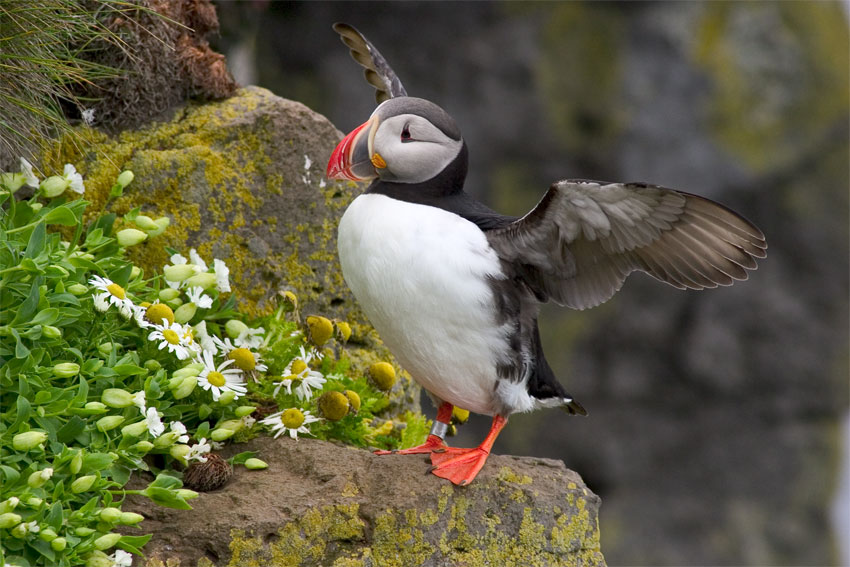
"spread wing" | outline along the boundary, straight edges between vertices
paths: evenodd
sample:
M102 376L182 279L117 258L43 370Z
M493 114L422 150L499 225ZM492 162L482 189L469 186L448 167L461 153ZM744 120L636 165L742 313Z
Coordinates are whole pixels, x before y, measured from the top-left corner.
M746 220L723 206L705 198L653 185L608 183L579 180L566 180L553 184L532 212L506 226L486 232L489 242L503 260L509 263L542 301L548 300L577 309L584 309L603 303L619 290L629 273L639 270L680 289L701 289L731 285L734 281L748 279L747 270L756 270L756 258L765 258L767 246L762 232Z
M402 96L408 96L401 82L384 58L372 44L353 26L343 23L334 23L333 28L340 36L343 42L349 47L352 58L364 68L364 74L367 80L376 90L376 101L380 103L390 98Z

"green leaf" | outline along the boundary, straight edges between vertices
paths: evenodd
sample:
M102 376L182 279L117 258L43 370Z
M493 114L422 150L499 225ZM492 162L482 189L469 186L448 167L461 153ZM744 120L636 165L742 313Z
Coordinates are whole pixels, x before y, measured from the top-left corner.
M134 223L136 219L141 212L141 207L135 207L124 215L124 221L130 223Z
M116 545L116 547L137 555L143 556L141 549L146 545L151 538L153 534L149 534L142 536L134 536L122 535L122 537Z
M195 439L209 438L210 424L208 421L205 421L199 425L194 434Z
M84 456L81 470L81 474L84 474L88 472L100 471L110 466L114 460L114 457L106 453L89 453Z
M87 259L79 257L73 257L68 259L69 263L76 268L79 268L99 274L104 273L100 266L93 262Z
M133 265L129 263L125 263L118 269L110 272L109 276L111 280L121 286L126 288L130 277Z
M113 225L116 219L116 215L113 212L100 217L92 223L87 232L90 233L97 229L101 229L103 235L107 236L111 235Z
M171 508L188 510L193 508L183 499L178 497L176 493L170 490L153 486L149 486L144 492L153 502L161 506Z
M97 228L88 232L86 237L85 244L90 247L96 246L104 239L103 232L103 228Z
M66 424L61 427L57 432L57 440L62 443L68 443L85 430L86 421L75 415L71 417Z
M110 478L121 486L125 485L129 479L131 473L131 469L123 465L113 464L106 472Z
M56 501L51 507L46 517L46 521L49 526L55 530L59 530L62 525L64 517L63 509L61 501Z
M45 223L40 223L36 225L31 234L24 255L27 258L34 258L40 254L44 248L44 245L46 237L46 227Z
M78 223L78 219L67 205L62 205L51 210L43 217L47 224L58 224L66 226L73 226Z
M0 472L2 472L6 480L5 484L10 485L16 482L20 477L20 473L15 469L9 466L5 465L0 465Z
M30 355L30 350L23 344L19 336L16 336L16 340L15 357L18 359L23 359Z
M154 487L169 489L173 488L176 489L182 487L182 481L176 477L163 473L157 475L155 480L149 484L149 488Z
M253 451L249 451L245 452L242 452L235 455L228 459L229 462L234 465L241 465L245 463L248 459L256 456L257 452Z
M52 563L55 561L56 555L55 551L52 548L49 543L41 539L34 538L30 538L28 542L29 546L37 550L42 556L46 558Z
M35 274L40 275L45 273L32 258L23 258L22 259L18 267L29 274Z
M30 324L35 325L50 325L54 323L58 318L59 314L59 310L56 308L47 308L39 312L30 322Z
M16 418L15 425L22 423L28 420L31 414L31 405L28 399L24 395L19 395L16 402L17 417Z
M86 402L89 389L88 383L81 374L78 378L79 382L77 394L75 396L72 402L73 405L80 405Z
M32 285L30 292L27 298L20 306L16 316L12 322L13 326L15 323L27 321L33 316L38 306L40 295L39 289L41 282L40 278L36 278Z
M143 368L133 364L120 364L113 367L112 368L118 375L123 376L137 375L142 374L146 374L147 370Z

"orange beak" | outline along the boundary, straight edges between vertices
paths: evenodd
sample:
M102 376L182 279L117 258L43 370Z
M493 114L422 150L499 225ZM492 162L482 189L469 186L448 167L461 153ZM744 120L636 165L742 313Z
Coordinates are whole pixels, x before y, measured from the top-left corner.
M328 164L326 175L328 179L362 181L374 178L378 176L374 165L371 160L371 154L369 150L377 122L377 118L373 116L370 120L359 126L343 138L333 151Z

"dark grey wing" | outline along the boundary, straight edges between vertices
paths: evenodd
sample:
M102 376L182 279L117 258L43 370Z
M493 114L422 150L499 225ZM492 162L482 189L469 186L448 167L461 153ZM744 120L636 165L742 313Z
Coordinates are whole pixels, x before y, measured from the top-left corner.
M343 42L349 47L352 58L364 68L364 74L367 80L376 90L376 101L380 103L391 98L402 96L408 96L401 82L384 58L373 45L353 26L343 23L334 23L333 28L340 36Z
M486 232L489 242L503 260L509 263L542 301L548 300L577 309L589 308L608 300L622 285L629 273L639 270L680 289L701 289L730 285L736 280L747 280L747 270L756 270L756 258L765 258L767 245L763 233L748 221L721 205L705 198L653 185L609 183L579 180L565 180L552 185L537 206L525 216L507 226Z

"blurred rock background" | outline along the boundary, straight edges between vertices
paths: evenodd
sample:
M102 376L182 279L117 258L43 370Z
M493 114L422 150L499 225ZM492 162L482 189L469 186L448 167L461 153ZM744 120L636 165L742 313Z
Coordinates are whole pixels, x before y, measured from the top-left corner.
M350 23L366 34L393 66L411 95L435 100L456 118L470 147L469 191L502 212L519 215L530 209L552 181L566 177L651 182L711 197L744 214L764 230L770 246L768 257L747 283L703 293L680 292L636 274L610 303L586 312L547 308L541 323L547 355L565 386L591 411L588 419L569 417L553 411L515 417L498 442L496 452L561 458L601 496L602 549L611 565L825 565L838 563L841 538L830 517L850 504L836 500L842 445L842 419L848 408L848 24L846 5L834 2L732 3L300 3L255 1L217 3L222 35L212 45L225 55L238 82L263 86L325 114L344 132L365 121L375 106L372 91L330 27L335 20ZM489 422L481 417L463 428L455 444L478 444Z

